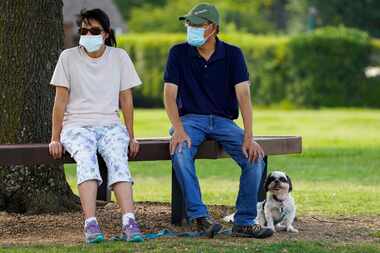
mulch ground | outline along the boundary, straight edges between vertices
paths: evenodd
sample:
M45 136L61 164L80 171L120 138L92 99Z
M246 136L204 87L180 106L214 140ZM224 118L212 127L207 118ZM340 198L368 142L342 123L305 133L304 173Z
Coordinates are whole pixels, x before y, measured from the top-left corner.
M80 212L57 214L27 215L15 214L0 212L0 246L20 245L51 244L67 244L71 245L83 243L83 218ZM292 234L284 232L278 232L272 237L265 240L275 242L285 240L301 240L324 241L347 243L365 243L380 242L380 238L373 236L375 232L380 230L380 217L362 217L360 216L350 217L299 216L295 222L295 227L301 232L298 234ZM191 231L192 227L188 226L180 227L174 226L170 224L170 204L164 203L136 203L136 210L138 221L144 233L154 233L163 229L167 229L178 232ZM116 204L110 203L102 207L98 207L97 214L100 225L107 238L113 235L118 235L120 231L121 216L119 208ZM220 219L234 210L230 207L222 206L209 206L209 209L214 218ZM232 226L229 224L223 224L227 228Z

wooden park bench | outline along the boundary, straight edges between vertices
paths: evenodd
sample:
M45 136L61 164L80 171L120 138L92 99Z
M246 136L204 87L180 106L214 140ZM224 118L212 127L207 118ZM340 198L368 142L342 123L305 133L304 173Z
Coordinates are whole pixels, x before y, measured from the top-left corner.
M0 145L0 166L21 165L68 163L75 163L68 153L65 153L63 158L59 160L55 160L49 155L48 148L48 144L16 144L12 145ZM263 148L266 155L264 159L268 165L267 156L300 153L302 152L302 141L301 137L295 136L263 136L254 138ZM140 147L140 153L133 159L129 161L147 161L170 160L169 147L170 138L155 138L153 139L139 139ZM172 224L181 225L185 217L184 201L180 187L175 175L174 169L172 171L172 194L171 209L172 207L171 220ZM207 140L200 146L196 159L215 159L228 157L219 144L212 140ZM110 201L111 194L107 187L107 171L105 163L102 158L98 156L101 175L103 179L103 184L99 187L97 197L98 200ZM265 198L265 193L263 185L267 172L267 165L261 181L259 196L259 202Z

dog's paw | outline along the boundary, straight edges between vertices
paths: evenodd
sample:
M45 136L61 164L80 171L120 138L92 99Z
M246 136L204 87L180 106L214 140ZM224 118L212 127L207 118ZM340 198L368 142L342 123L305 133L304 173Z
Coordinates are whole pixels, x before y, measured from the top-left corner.
M274 226L273 226L267 226L268 229L271 229L275 234L276 230Z
M295 233L299 233L299 231L298 230L291 226L286 229L288 231L286 232Z
M232 214L227 216L223 218L223 221L227 223L233 223L234 221L234 213Z

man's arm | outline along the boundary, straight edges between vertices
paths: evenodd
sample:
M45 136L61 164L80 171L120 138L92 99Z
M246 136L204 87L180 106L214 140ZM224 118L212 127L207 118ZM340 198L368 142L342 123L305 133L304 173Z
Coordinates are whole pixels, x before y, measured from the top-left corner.
M244 136L243 151L247 158L251 161L256 160L259 156L263 157L264 153L262 149L259 144L255 142L253 137L252 122L252 107L250 91L250 83L247 81L235 85L235 89L239 105L243 120L244 128Z
M63 148L60 142L60 137L64 115L64 113L67 103L68 103L69 93L68 89L64 87L56 86L56 91L55 98L52 115L52 130L51 141L49 145L49 152L53 157L54 159L58 159L62 157L63 152Z
M244 138L249 138L253 136L252 123L252 108L250 90L250 85L248 81L237 84L235 87L237 97L239 104L240 110L242 115L244 127Z
M164 90L164 102L166 111L170 121L174 129L170 146L170 153L174 155L177 145L178 145L185 141L187 141L190 149L191 145L191 140L184 130L181 120L179 116L178 108L176 102L177 95L178 89L177 85L170 83L165 83Z
M133 98L132 89L126 89L128 90L124 90L119 93L119 102L121 110L123 114L124 121L130 138L129 147L130 156L134 158L137 154L139 150L139 143L135 140L134 133L134 111Z

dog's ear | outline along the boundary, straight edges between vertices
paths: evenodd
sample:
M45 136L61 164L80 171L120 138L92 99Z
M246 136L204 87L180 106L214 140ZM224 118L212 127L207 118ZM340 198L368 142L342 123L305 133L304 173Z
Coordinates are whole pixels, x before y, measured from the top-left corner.
M287 191L291 192L293 188L291 179L290 178L288 175L286 175L289 186L289 190Z
M269 173L265 180L264 185L265 192L268 192L268 187L271 182L271 179L270 181L272 174L271 172L270 175Z

